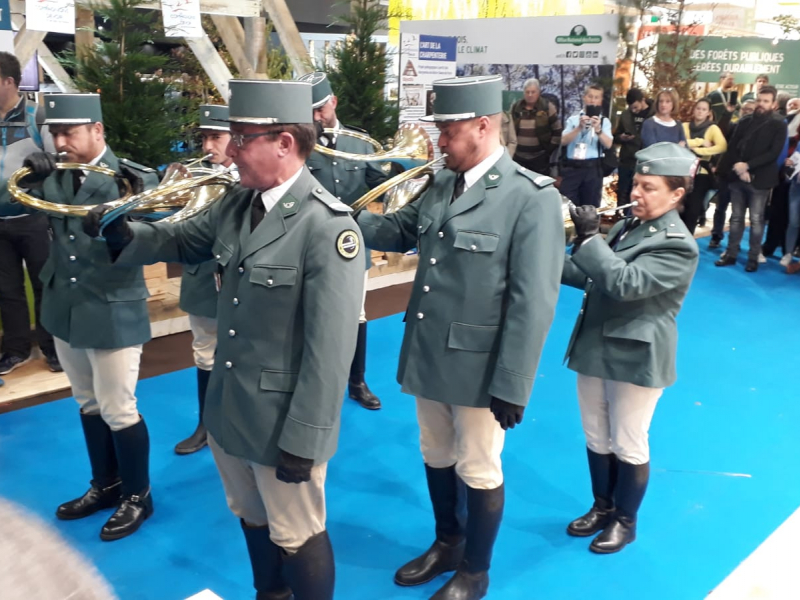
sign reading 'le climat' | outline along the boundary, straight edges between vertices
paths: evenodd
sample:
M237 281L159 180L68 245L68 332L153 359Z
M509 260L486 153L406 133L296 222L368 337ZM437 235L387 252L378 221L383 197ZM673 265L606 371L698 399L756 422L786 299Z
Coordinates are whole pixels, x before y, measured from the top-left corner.
M26 26L28 30L42 31L69 34L75 34L75 5L74 0L26 0Z

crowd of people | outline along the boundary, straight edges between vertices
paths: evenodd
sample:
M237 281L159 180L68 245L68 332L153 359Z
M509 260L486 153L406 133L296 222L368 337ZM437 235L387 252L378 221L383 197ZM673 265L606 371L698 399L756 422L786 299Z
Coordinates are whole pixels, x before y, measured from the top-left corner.
M539 172L558 174L561 194L577 205L601 205L605 158L613 152L617 158L617 205L629 205L636 152L660 142L671 142L689 148L701 162L692 189L683 203L681 218L691 233L706 223L706 213L712 200L716 203L709 248L721 248L729 205L732 209L728 245L715 264L721 267L736 264L747 216L750 223L749 250L745 270L753 272L780 248L780 263L790 273L800 272L800 264L794 261L800 229L800 153L796 152L800 131L800 98L794 98L770 85L768 74L757 75L752 90L738 98L737 86L732 73L723 73L716 89L694 102L688 119L681 122L679 115L683 102L675 89L661 89L649 100L641 89L631 88L626 95L627 109L620 114L612 133L610 121L600 115L604 89L590 85L584 92L582 111L568 118L563 127L553 104L541 96L541 85L533 78L524 83L524 95L505 116L503 140L514 139L515 145L505 145L516 162Z

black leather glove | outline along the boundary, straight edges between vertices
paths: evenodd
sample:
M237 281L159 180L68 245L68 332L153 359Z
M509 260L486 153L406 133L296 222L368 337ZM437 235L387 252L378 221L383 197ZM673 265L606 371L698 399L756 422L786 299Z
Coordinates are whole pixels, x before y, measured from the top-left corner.
M310 481L311 474L311 470L314 464L314 460L299 457L281 450L276 469L276 475L277 479L286 483L300 483Z
M40 184L50 175L56 170L56 163L55 158L52 154L44 152L34 152L27 156L23 162L23 166L31 169L32 173L23 180L26 186L34 186Z
M110 250L120 251L132 241L133 237L133 232L128 223L126 215L122 215L114 220L106 226L102 233ZM83 219L83 229L86 234L93 238L100 237L101 218L110 208L108 205L102 204L93 207Z
M139 173L121 163L118 172L114 177L120 190L120 194L123 195L127 192L127 187L124 185L126 180L131 186L131 194L133 195L138 194L144 191L144 183Z
M569 205L569 212L575 228L576 238L574 242L573 253L587 240L600 232L600 216L594 206L588 205L577 207L571 203Z
M522 422L525 407L506 402L496 397L492 397L490 409L503 430L513 429L518 424Z

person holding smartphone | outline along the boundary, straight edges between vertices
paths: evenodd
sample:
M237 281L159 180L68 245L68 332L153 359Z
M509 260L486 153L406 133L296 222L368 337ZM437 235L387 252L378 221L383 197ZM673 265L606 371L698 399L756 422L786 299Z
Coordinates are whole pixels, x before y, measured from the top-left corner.
M602 168L602 151L612 148L613 140L610 120L602 116L603 88L596 83L587 87L584 94L584 109L579 113L571 116L566 122L561 142L561 146L566 146L566 157L562 163L560 192L578 206L589 205L599 207L601 202L603 177Z

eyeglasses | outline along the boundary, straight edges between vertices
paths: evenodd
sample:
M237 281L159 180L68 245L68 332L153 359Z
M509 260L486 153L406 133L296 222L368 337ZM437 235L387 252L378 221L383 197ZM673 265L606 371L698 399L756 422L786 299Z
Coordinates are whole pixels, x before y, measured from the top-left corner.
M231 140L237 148L242 149L246 144L246 140L254 139L258 137L278 135L284 132L284 130L271 130L271 131L247 134L237 133L231 133Z

